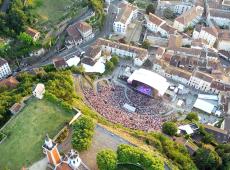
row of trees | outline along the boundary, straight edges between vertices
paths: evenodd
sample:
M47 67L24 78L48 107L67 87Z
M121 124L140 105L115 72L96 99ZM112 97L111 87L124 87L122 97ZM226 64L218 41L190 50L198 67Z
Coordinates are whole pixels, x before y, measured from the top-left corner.
M114 170L117 168L117 164L133 164L139 166L140 166L144 169L153 170L163 170L164 168L164 162L156 156L139 148L132 146L123 144L118 147L116 154L114 151L110 150L104 150L98 153L97 156L97 163L100 170Z
M91 145L92 141L92 139L94 132L95 125L94 121L90 117L84 116L83 116L73 125L73 129L72 142L73 148L79 151L87 150Z

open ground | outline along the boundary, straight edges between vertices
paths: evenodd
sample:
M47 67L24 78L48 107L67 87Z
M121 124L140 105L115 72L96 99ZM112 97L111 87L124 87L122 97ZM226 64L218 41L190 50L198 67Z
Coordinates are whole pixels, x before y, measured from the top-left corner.
M6 167L16 170L21 169L22 166L27 166L38 160L43 156L42 149L42 145L44 141L45 134L48 133L52 137L63 127L66 122L70 121L73 115L71 113L67 113L56 105L46 100L38 100L33 98L28 101L27 106L2 130L8 136L6 140L0 145L0 153L1 157L0 162L0 170Z

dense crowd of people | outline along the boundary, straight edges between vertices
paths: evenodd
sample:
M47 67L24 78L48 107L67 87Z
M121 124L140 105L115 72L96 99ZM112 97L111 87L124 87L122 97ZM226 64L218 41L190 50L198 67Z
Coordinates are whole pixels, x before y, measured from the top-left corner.
M128 93L129 97L136 97L131 101L126 99L124 87L120 86L116 86L112 87L108 86L101 86L99 85L96 93L92 88L84 88L84 94L87 101L93 108L103 116L112 122L121 124L125 126L130 128L144 130L148 131L155 130L160 130L162 123L162 119L160 114L154 114L159 112L163 106L160 102L154 99L149 98L146 96L142 96L138 92L133 91L133 95L130 91ZM132 105L132 102L137 106L137 111L133 112L134 113L129 112L122 107L126 103ZM144 110L145 107L150 108ZM143 106L140 105L143 104Z

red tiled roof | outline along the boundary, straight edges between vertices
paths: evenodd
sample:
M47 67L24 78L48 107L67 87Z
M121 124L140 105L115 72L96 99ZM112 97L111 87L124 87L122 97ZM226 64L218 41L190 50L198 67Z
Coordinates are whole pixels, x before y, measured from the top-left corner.
M159 26L164 22L166 22L159 17L151 13L149 13L149 21L153 23L158 26Z
M17 79L12 76L8 78L1 81L0 82L0 86L6 86L10 88L14 88L20 83L16 80Z
M35 35L40 34L40 32L36 30L29 27L28 27L26 31L26 33L32 37L37 36Z

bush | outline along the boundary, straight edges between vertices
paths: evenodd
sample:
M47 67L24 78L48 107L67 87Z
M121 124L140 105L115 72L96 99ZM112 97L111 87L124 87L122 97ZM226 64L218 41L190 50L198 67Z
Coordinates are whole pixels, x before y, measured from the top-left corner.
M163 132L168 135L173 136L176 134L178 129L175 123L171 122L165 122L162 127Z
M92 142L92 138L94 133L95 124L92 119L86 116L82 116L73 126L73 131L72 142L73 148L79 151L87 150L90 146Z
M97 164L100 170L114 170L116 169L117 161L117 157L116 153L113 150L107 149L105 150L104 150L98 153L97 156Z
M198 115L196 112L192 112L188 113L188 115L186 117L187 120L194 121L192 120L197 121L199 120Z
M160 159L149 153L144 151L139 148L128 145L125 145L123 144L118 147L117 152L118 162L121 163L129 163L133 164L138 165L140 164L144 169L153 170L163 170L164 168L164 164L163 160Z

